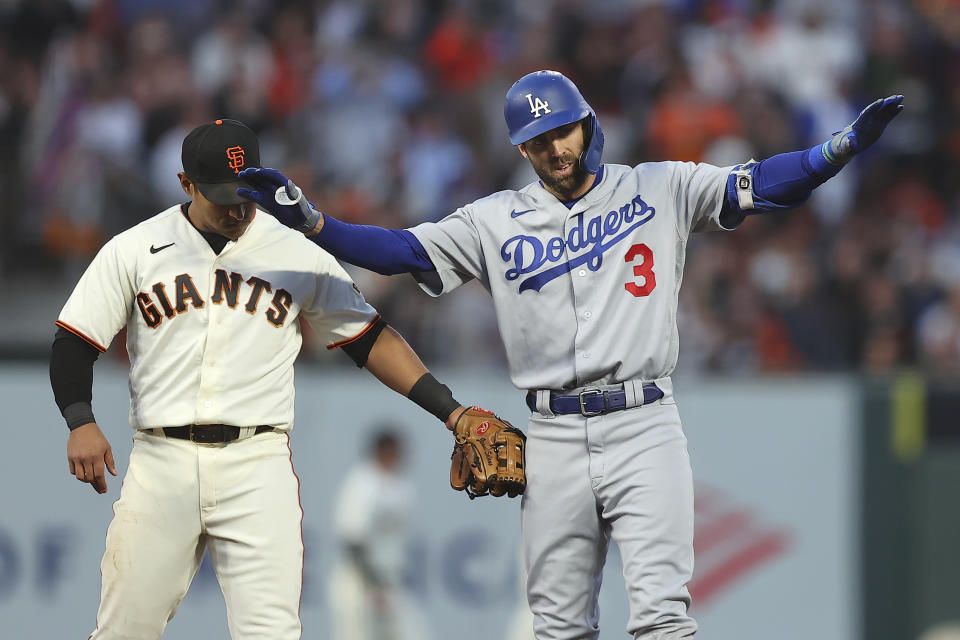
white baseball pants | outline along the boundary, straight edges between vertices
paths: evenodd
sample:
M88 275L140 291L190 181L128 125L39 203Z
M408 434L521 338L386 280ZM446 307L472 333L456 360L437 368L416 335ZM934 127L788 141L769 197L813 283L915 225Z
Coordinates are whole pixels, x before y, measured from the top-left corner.
M160 637L196 574L206 549L209 553L226 602L228 627L233 640L298 640L301 636L299 605L302 583L303 552L298 480L293 470L287 433L269 432L225 444L199 444L140 431L136 434L128 468L107 534L106 549L101 565L102 589L96 629L90 638L98 640L154 640Z

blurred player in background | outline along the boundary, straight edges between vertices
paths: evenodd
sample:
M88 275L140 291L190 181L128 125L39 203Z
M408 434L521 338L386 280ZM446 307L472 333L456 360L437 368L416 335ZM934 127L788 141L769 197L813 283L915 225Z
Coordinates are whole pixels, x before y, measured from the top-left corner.
M404 441L399 431L391 427L384 427L374 433L365 459L354 466L344 479L336 499L333 517L334 530L337 537L339 556L331 571L329 589L334 640L426 640L430 637L425 617L414 597L403 584L409 538L409 527L415 492L414 487L404 474L407 457Z

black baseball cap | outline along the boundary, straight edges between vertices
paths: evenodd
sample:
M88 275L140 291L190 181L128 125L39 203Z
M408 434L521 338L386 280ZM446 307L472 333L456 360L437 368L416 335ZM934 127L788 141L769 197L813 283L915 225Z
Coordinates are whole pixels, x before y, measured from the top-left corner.
M246 167L260 168L259 146L256 134L242 122L226 119L218 120L198 126L185 137L182 147L182 162L184 171L206 199L218 205L231 205L240 204L247 201L236 194L236 188L250 186L238 178L237 174Z

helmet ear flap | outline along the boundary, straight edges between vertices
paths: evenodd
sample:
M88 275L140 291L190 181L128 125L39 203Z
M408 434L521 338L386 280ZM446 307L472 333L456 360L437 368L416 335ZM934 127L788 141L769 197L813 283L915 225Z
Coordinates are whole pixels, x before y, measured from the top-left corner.
M592 111L585 126L585 148L580 158L580 163L584 170L591 174L596 174L600 168L603 147L604 143L604 136L595 113Z

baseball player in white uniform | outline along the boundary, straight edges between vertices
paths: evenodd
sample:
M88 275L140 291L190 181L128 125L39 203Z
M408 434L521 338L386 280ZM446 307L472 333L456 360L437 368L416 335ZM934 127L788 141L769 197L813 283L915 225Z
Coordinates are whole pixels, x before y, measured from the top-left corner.
M244 172L258 188L244 193L341 259L384 273L411 272L429 295L441 295L475 278L491 293L513 383L524 391L531 414L527 430L527 488L521 505L528 599L538 640L598 638L598 591L610 538L619 546L630 609L627 631L634 639L691 638L698 627L688 613L690 598L687 587L693 571L693 487L687 449L670 377L678 358L677 304L688 238L695 230L736 228L748 214L797 206L857 153L872 144L902 107L902 95L876 101L823 145L732 167L680 162L643 163L634 167L601 163L603 136L596 114L569 79L551 70L524 75L507 93L504 112L510 139L541 179L517 191L504 190L464 206L442 220L399 231L349 225L315 211L287 178L268 168Z
M410 538L410 526L415 495L414 487L404 473L405 449L399 432L385 428L375 434L367 457L349 471L340 487L336 498L333 522L339 554L330 573L329 590L331 615L333 620L333 640L430 640L424 614L403 581Z
M190 584L207 550L226 600L229 631L234 639L292 640L302 637L299 616L303 559L299 481L293 470L289 438L294 416L293 363L302 344L298 318L304 317L331 349L340 347L388 387L404 394L451 425L459 404L428 372L403 339L382 321L335 259L236 194L241 168L260 166L256 135L239 121L219 120L198 127L184 139L181 184L191 202L174 206L109 240L90 264L60 314L51 360L51 380L57 401L71 431L67 449L70 472L102 493L107 491L104 468L116 476L112 452L93 415L91 405L92 363L124 326L130 362L130 425L135 429L134 444L102 558L102 592L94 638L107 640L158 639Z

